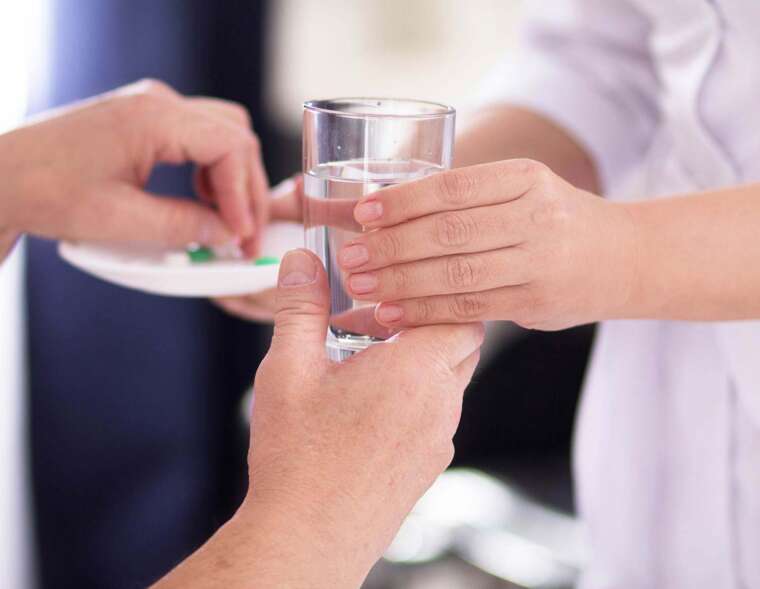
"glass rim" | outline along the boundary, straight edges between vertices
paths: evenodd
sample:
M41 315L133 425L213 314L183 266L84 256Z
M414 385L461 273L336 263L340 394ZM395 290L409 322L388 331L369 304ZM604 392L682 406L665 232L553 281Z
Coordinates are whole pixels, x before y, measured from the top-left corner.
M386 97L368 97L342 97L327 99L306 100L303 105L304 110L338 117L363 119L368 118L421 119L430 119L450 117L455 115L456 111L453 107L439 102L417 99ZM429 108L427 112L394 113L365 111L346 111L335 107L341 104L354 104L360 106L364 103L375 103L378 107L382 101Z

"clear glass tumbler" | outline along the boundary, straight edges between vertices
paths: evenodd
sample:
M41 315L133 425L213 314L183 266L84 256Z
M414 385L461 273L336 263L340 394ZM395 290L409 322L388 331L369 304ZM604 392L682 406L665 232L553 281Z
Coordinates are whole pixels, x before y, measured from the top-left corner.
M304 104L303 134L304 214L306 246L320 257L326 267L331 290L331 321L326 343L332 359L341 360L382 339L382 332L372 320L374 303L353 300L344 287L344 276L337 263L337 255L341 247L364 230L353 218L353 208L359 198L384 187L423 177L449 168L452 160L455 122L455 109L444 105L425 101L378 98L342 98L309 101Z

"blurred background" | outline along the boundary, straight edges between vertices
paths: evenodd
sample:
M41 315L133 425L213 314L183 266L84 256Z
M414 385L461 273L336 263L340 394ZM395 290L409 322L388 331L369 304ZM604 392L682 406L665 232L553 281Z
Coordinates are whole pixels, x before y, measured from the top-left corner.
M2 542L30 546L19 562L30 562L25 578L43 588L128 588L148 585L195 549L233 512L244 492L247 427L241 418L240 403L268 343L269 328L228 317L206 301L165 299L118 289L62 265L51 243L30 239L0 273L0 361L15 365L18 378L0 388L9 408L4 435L17 437L6 476L28 501L4 504L20 531L25 525L33 534L2 538ZM357 95L373 95L429 99L457 106L463 124L483 78L498 61L514 50L520 0L386 0L382 2L343 0L28 0L0 3L0 62L6 81L0 102L2 129L17 123L25 110L31 113L89 96L146 76L163 79L184 93L214 95L241 102L251 111L272 183L300 171L301 105L305 99ZM590 327L555 333L530 333L506 324L490 328L487 351L466 399L454 466L421 502L367 582L367 588L430 588L570 587L583 561L583 539L575 519L569 467L570 438L577 399L593 334ZM153 191L191 195L189 169L160 168L150 181ZM26 430L12 426L13 415L26 415Z

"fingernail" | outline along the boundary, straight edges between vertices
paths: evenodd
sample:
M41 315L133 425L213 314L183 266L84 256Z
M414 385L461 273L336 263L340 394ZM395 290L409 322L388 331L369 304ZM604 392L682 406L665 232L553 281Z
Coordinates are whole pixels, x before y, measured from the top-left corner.
M197 242L203 245L224 245L236 242L238 238L233 234L223 222L219 219L213 217L201 224L198 231Z
M378 278L373 274L365 273L363 274L356 274L351 276L348 281L350 290L357 294L365 294L374 291L378 285Z
M366 201L356 206L354 212L354 216L357 222L362 224L377 220L382 216L383 210L382 202L374 201Z
M358 244L354 244L343 248L339 253L339 263L345 268L353 268L358 266L367 262L369 258L369 254L367 249L365 246Z
M391 323L399 321L403 316L403 310L400 306L391 304L382 304L376 308L376 317L379 322L384 323Z
M315 261L309 254L302 250L294 250L287 253L281 262L279 273L279 285L283 287L294 287L307 285L315 281L317 273L317 267Z

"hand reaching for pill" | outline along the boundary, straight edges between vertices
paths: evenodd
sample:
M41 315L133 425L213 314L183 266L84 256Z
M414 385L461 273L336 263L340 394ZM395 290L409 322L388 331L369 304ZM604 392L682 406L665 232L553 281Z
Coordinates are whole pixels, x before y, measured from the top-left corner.
M240 104L204 97L184 97L162 82L145 80L45 115L0 136L0 163L6 183L0 189L0 262L19 234L28 233L55 239L97 241L125 241L157 244L180 248L194 242L209 246L237 242L248 257L256 255L263 231L269 217L268 181L260 157L258 140L250 126L249 114ZM201 202L151 195L144 187L154 167L159 163L180 164L188 162L196 164L196 189Z
M225 311L230 314L246 320L258 322L272 322L274 314L276 289L272 288L249 295L216 298L212 301ZM298 174L290 178L286 179L273 188L270 193L270 212L272 221L289 221L302 224L303 186L302 176Z

